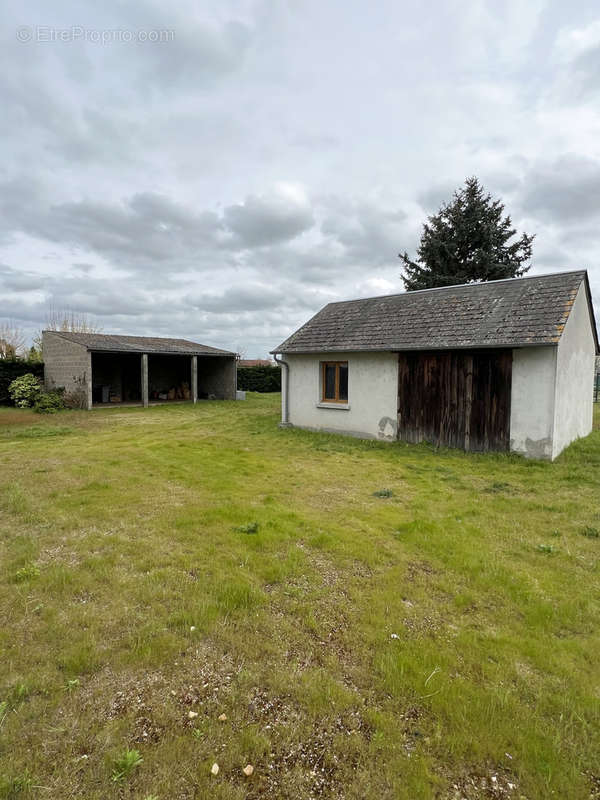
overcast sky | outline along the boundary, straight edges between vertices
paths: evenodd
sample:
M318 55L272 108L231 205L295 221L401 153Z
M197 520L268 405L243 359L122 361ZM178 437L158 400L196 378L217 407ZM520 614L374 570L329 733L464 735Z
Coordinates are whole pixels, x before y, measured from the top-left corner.
M597 0L380 0L372 4L350 0L291 0L287 2L68 2L3 4L1 58L0 318L10 317L30 335L42 327L49 306L92 314L106 332L179 336L261 357L328 301L403 291L398 251L414 252L422 223L470 175L477 175L488 190L504 200L518 230L536 234L532 273L587 267L598 309L600 302L600 9Z

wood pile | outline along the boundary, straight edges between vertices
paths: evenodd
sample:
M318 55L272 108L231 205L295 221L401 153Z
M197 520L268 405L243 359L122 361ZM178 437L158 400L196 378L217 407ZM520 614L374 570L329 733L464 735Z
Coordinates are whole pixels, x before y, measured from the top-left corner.
M171 386L168 390L158 391L153 391L151 397L155 399L171 401L176 400L191 400L191 392L189 382L183 382L176 386Z

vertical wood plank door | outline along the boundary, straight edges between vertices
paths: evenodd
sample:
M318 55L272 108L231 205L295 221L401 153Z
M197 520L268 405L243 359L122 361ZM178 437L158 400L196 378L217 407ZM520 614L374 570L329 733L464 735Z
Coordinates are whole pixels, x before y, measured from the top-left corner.
M399 353L398 386L398 438L402 441L415 443L427 441L438 446L448 446L474 451L508 451L510 436L510 410L512 363L512 350L483 350L479 351L453 351L409 352Z

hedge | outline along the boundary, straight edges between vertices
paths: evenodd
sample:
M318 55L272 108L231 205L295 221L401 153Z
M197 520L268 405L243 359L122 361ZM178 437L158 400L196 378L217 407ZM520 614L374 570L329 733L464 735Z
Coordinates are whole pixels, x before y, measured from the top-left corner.
M14 379L26 374L31 373L43 381L43 363L38 361L31 361L23 359L0 359L0 405L14 405L9 395L8 386Z
M237 372L237 385L238 390L252 391L264 393L281 391L281 372L279 367L265 366L254 366L252 367L238 367Z

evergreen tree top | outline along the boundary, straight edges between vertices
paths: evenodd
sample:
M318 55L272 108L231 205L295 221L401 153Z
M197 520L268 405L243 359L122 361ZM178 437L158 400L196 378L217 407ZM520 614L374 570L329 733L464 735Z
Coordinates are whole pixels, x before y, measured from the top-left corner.
M402 278L408 291L507 278L521 277L529 270L534 236L524 233L514 241L517 231L513 228L510 216L504 216L504 204L485 191L476 177L466 178L464 186L455 192L451 202L442 205L437 213L428 217L428 221L424 225L416 259L412 260L406 252L399 254L405 269Z

